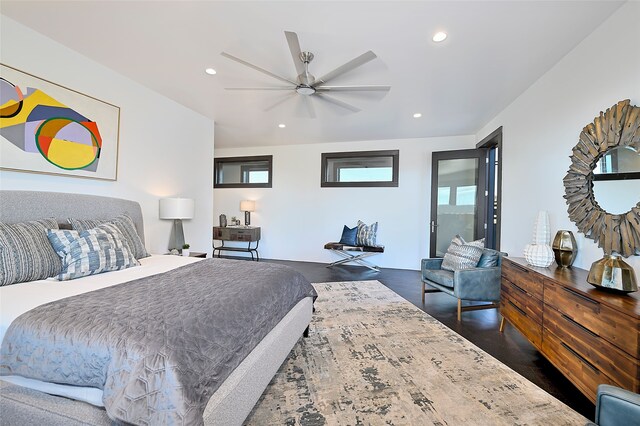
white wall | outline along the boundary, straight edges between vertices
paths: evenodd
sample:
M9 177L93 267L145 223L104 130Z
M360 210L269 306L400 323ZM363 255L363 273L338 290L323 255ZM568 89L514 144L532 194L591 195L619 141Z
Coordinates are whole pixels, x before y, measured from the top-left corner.
M373 258L378 265L392 268L419 269L420 259L428 256L429 238L431 155L433 151L473 148L475 144L474 136L334 143L256 148L215 149L216 157L252 155L273 155L273 187L269 189L214 189L214 217L224 212L229 220L233 214L243 220L243 213L238 209L242 199L256 199L256 212L251 214L252 224L262 228L261 257L266 258L326 262L337 260L335 255L322 248L326 242L340 240L343 224L353 228L359 219L368 224L379 221L378 242L385 245L385 253ZM321 153L346 151L399 149L399 188L320 188Z
M552 236L558 229L572 230L578 241L579 250L575 265L586 269L604 254L593 241L585 238L568 218L564 195L563 179L570 164L569 157L583 127L592 121L600 112L624 99L630 99L632 104L640 106L640 2L629 2L623 6L547 73L477 133L478 141L499 126L503 126L503 180L502 233L501 248L514 256L521 256L525 245L532 241L532 230L537 210L549 210ZM627 259L640 277L640 256L634 256ZM640 201L635 199L630 204Z
M168 196L194 197L196 204L195 219L185 222L185 237L192 245L192 251L211 251L212 201L212 165L214 138L214 127L212 121L146 88L4 16L0 16L1 58L2 63L116 105L120 107L120 124L118 178L116 182L4 171L0 171L0 188L82 193L131 199L140 202L145 220L146 246L154 253L166 253L172 222L158 220L158 199Z

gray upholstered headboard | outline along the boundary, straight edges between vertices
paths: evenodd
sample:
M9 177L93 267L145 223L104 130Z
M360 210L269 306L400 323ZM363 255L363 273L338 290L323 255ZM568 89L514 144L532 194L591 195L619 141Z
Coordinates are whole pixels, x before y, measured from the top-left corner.
M48 218L56 218L60 224L67 223L67 219L71 217L82 219L110 219L120 214L126 213L132 218L140 237L144 242L144 228L141 208L138 202L115 198L78 194L52 192L0 190L0 222L11 223Z

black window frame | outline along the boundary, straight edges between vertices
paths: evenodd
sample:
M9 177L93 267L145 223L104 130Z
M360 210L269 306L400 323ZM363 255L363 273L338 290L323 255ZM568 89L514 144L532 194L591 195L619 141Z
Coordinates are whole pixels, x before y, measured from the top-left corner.
M376 151L357 151L343 152L321 153L321 187L399 187L399 150L378 150ZM327 175L328 161L332 159L360 158L363 157L392 157L392 181L351 182L343 182L327 181Z
M262 156L252 156L230 157L220 157L214 158L214 178L213 187L217 189L222 188L272 188L273 166L273 155L264 155ZM266 161L268 169L268 183L251 183L247 182L235 183L218 183L218 177L223 165L226 163L253 163L258 161L262 162ZM263 169L258 169L249 164L244 165L240 164L241 174L240 179L245 180L245 172L259 170L265 170Z

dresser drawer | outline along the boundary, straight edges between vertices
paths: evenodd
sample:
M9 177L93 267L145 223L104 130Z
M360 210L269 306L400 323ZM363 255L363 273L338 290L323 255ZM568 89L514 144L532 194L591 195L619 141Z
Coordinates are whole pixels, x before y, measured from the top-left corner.
M502 264L502 277L512 283L516 284L530 294L539 299L542 299L543 295L543 281L539 275L505 258Z
M545 279L544 302L567 316L591 332L612 343L633 357L638 357L638 334L637 321L631 317L620 313L606 306L571 288L563 286Z
M543 304L541 300L536 298L518 285L503 278L501 289L503 295L507 295L512 302L521 310L525 312L529 318L538 323L542 323L542 318Z
M567 343L563 341L545 328L543 336L542 352L550 361L555 366L567 377L594 403L596 399L597 387L600 384L604 384L617 385L614 381L601 371L598 367L591 363L583 357Z
M526 311L518 306L519 302L511 298L507 293L503 292L501 295L500 310L501 314L508 322L514 326L538 349L541 347L542 335L542 324L536 321L528 315Z
M577 353L600 370L605 373L620 386L627 389L636 389L638 381L638 361L634 359L610 343L601 338L572 319L551 307L545 306L544 325L545 332L549 331L572 348Z

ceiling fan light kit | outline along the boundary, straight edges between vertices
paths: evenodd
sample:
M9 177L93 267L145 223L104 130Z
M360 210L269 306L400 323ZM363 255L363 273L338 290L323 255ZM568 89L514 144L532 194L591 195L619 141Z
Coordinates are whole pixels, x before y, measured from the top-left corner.
M225 90L290 90L297 94L302 95L310 118L315 118L315 112L309 99L314 98L353 112L359 112L359 108L328 95L329 92L378 91L388 92L391 87L386 85L356 85L330 86L326 85L329 81L371 61L377 57L372 51L368 51L318 78L309 73L309 65L314 58L314 53L301 50L297 34L293 32L285 31L285 36L287 40L297 74L295 81L291 79L281 76L229 54L225 52L220 53L225 57L290 85L286 86L227 88ZM292 98L285 97L264 110L268 111Z

